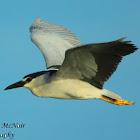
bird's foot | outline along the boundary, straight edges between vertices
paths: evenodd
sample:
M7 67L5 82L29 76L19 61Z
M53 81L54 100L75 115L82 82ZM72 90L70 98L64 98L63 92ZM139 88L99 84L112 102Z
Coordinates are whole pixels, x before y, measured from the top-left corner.
M101 96L103 97L99 98L105 101L109 102L113 104L120 105L133 105L134 103L135 102L130 102L122 100L113 99L109 97L105 96Z
M130 102L122 100L116 100L115 99L114 104L119 105L133 105L134 101L133 103L132 101Z

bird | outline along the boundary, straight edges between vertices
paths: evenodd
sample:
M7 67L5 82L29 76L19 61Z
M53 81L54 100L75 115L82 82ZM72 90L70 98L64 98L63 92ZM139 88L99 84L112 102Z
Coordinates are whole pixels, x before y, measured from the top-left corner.
M127 38L125 37L114 41L102 43L98 43L84 44L79 41L75 34L63 27L53 24L47 23L39 17L35 21L30 27L31 39L41 51L45 59L47 70L41 71L26 75L22 80L5 88L5 90L16 88L26 88L30 90L35 96L42 97L54 98L59 99L73 99L77 100L90 99L100 99L113 104L118 105L131 105L135 103L131 101L124 100L118 95L110 91L103 88L104 83L107 81L116 70L123 57L130 54L134 52L138 49L135 45L130 42L132 41L123 41Z

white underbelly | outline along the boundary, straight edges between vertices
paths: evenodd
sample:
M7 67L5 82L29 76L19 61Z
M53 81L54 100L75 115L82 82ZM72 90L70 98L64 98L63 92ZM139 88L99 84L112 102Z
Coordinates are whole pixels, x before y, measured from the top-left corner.
M42 86L40 86L31 90L34 95L41 97L49 97L53 98L68 99L87 99L100 98L103 90L101 89L99 89L86 82L80 80L72 79L64 79L62 80L52 81L52 82Z

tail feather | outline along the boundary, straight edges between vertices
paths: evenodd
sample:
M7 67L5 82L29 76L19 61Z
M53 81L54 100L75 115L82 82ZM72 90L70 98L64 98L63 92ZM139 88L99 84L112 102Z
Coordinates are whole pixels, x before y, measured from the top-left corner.
M121 100L123 100L120 96L112 92L105 89L103 89L103 91L102 95L103 95L112 99Z

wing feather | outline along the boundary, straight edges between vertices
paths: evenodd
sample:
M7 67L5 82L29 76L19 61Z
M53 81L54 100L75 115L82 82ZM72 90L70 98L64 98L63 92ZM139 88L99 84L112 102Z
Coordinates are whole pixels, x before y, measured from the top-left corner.
M114 73L118 66L118 65L121 61L123 56L128 55L131 53L132 53L138 49L134 46L134 45L129 42L131 41L122 41L126 38L122 38L122 39L111 42L95 44L90 44L84 45L80 47L73 48L69 50L66 52L64 61L62 65L57 73L57 78L70 78L79 79L87 82L97 87L102 89L103 87L104 82L108 80L113 73Z
M65 28L61 26L56 25L48 23L44 22L46 21L41 21L40 17L39 19L38 17L35 22L31 25L30 29L31 35L31 39L37 46L41 51L45 59L47 67L49 67L55 65L60 65L62 64L64 59L65 53L66 50L71 48L74 47L82 45L82 44L73 33L69 31Z

